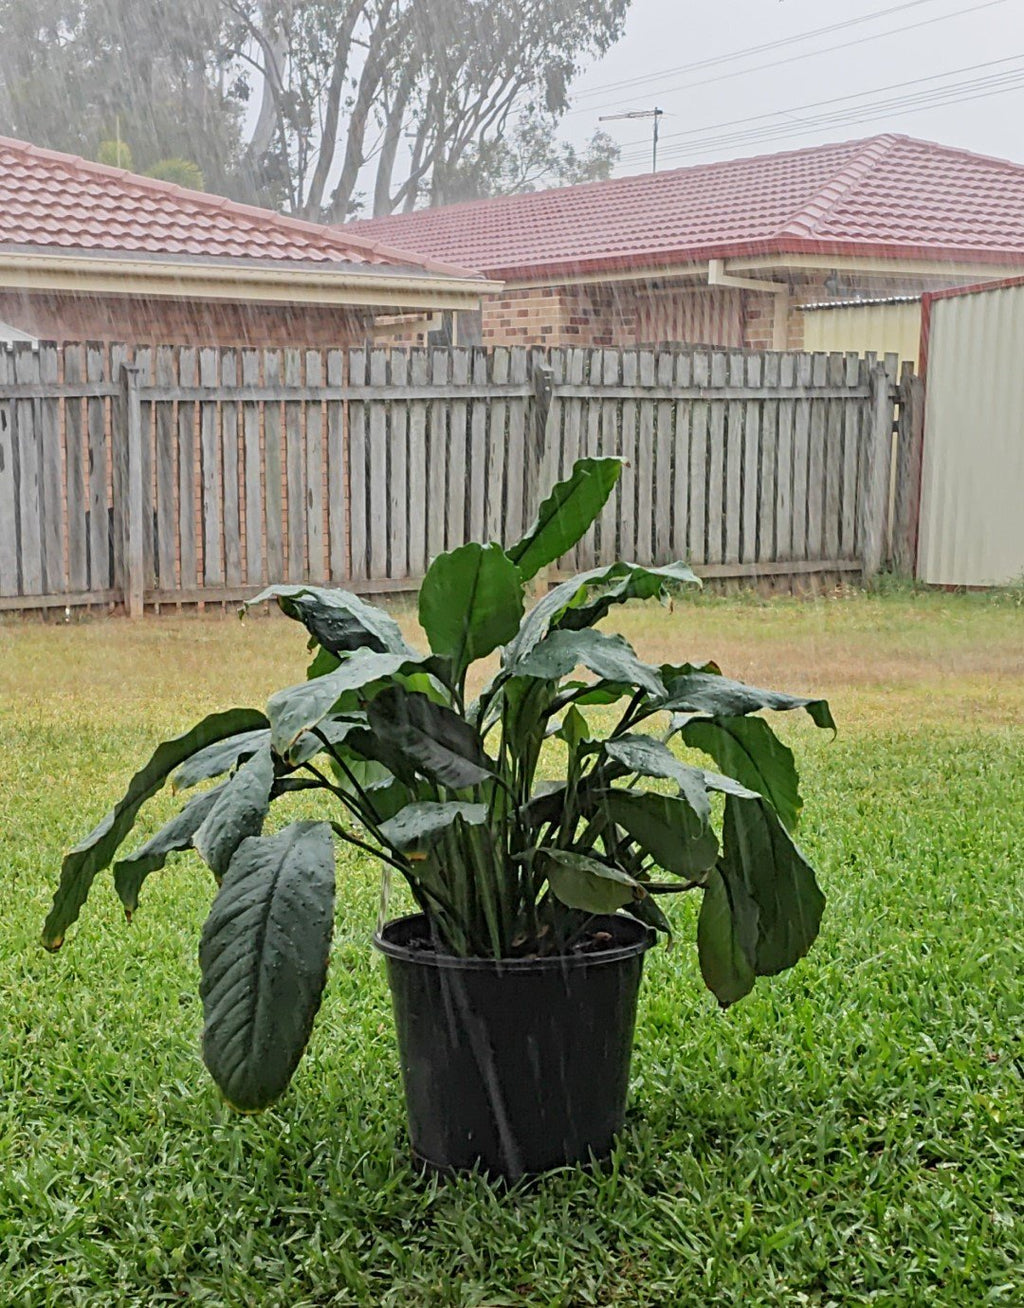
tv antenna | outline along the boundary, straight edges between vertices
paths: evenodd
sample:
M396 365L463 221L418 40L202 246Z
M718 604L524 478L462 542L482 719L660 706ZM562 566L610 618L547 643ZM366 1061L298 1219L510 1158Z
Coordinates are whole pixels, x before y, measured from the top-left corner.
M653 118L652 165L652 172L657 173L657 156L659 133L659 120L665 111L658 107L647 110L639 110L610 115L599 116L599 122L615 121L619 120Z

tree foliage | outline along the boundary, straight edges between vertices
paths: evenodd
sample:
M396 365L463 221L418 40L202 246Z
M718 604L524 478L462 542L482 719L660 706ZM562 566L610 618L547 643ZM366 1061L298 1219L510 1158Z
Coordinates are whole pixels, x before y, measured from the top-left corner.
M584 63L603 54L620 35L630 0L239 0L183 0L172 6L157 0L0 0L0 130L40 144L96 158L103 141L124 141L139 171L204 178L207 187L332 223L367 209L375 214L532 187L542 182L587 180L607 174L615 149L602 135L581 153L555 139L572 78Z

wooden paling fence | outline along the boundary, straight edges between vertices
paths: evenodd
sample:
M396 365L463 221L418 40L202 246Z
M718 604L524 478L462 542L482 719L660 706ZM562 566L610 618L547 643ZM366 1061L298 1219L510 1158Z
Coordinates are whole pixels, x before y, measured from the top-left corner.
M701 575L724 578L877 571L912 535L913 495L899 489L913 477L914 380L908 373L897 383L894 358L677 349L660 351L480 349L386 350L279 350L43 344L0 348L0 609L123 603L132 614L149 605L234 601L270 580L344 585L366 593L413 588L435 554L472 539L514 541L529 523L543 486L583 454L620 453L630 465L594 530L561 567L584 567L626 557L650 564L687 558ZM889 522L893 430L900 432L895 521Z

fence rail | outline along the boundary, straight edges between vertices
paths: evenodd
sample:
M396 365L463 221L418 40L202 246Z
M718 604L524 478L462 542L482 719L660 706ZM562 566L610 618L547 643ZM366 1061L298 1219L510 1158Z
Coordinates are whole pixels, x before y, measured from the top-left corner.
M0 347L0 609L121 602L134 614L148 604L231 600L273 580L342 584L367 592L413 587L435 554L471 539L514 540L529 523L541 485L586 454L619 454L630 465L594 529L561 567L584 567L626 556L652 564L685 557L705 576L754 576L877 571L890 550L889 481L894 419L900 410L901 466L913 477L909 375L897 386L894 357L759 353L697 349L663 351L479 349L383 350L137 348L89 344ZM911 495L897 496L897 555L908 532Z

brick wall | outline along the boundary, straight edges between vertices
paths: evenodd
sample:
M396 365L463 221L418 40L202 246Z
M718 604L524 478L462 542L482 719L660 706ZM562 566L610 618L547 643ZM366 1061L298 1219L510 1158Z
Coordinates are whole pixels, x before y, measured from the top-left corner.
M372 331L372 315L362 310L342 307L270 304L132 296L32 293L7 290L0 292L0 320L43 339L60 342L90 340L147 344L174 344L270 347L301 346L309 348L352 345L360 342Z

